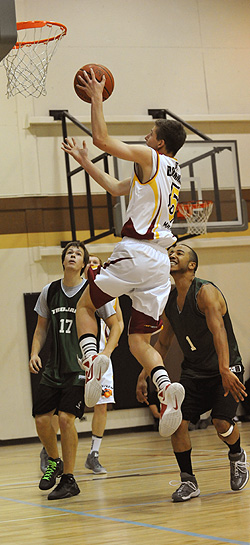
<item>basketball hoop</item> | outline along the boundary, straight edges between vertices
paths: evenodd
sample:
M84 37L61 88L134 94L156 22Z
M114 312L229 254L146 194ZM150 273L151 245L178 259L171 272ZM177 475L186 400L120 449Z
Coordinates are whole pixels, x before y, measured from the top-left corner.
M188 226L187 233L191 235L196 235L205 234L207 231L207 225L208 219L211 214L213 206L213 201L208 201L199 200L197 201L193 201L178 203L177 208L177 216L185 218Z
M7 97L9 98L19 93L25 97L32 96L37 98L41 95L46 95L46 88L45 88L48 66L51 59L55 52L62 37L66 35L68 29L64 25L59 23L46 21L26 21L17 23L17 42L8 54L2 61L6 71L7 79Z

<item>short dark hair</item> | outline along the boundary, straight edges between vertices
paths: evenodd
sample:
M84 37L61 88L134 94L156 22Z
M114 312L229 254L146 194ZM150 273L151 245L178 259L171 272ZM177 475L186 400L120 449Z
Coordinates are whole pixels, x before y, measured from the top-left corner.
M167 151L175 155L185 142L186 138L186 133L182 124L179 122L173 120L157 119L155 122L157 139L164 140Z
M85 246L83 242L79 241L72 241L67 244L63 250L61 257L63 267L64 269L64 265L63 265L66 253L69 248L72 247L82 248L84 253L84 258L83 263L84 261L84 267L81 269L80 274L82 274L85 268L89 261L89 255L88 251Z
M185 246L189 249L190 259L190 261L195 262L195 266L194 271L195 273L198 267L198 256L194 249L189 246L188 245L183 243L180 240L179 243Z

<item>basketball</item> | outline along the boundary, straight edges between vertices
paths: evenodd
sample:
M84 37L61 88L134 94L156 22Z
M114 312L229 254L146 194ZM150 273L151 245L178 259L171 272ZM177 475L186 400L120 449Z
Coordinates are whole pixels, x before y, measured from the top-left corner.
M74 81L74 88L76 93L80 99L86 102L90 103L91 101L90 97L85 93L84 89L80 89L76 87L79 83L81 85L81 81L77 79L80 74L83 78L83 71L85 70L91 78L90 68L92 68L95 74L97 81L100 82L104 74L106 79L105 86L103 90L103 101L107 100L113 92L114 86L114 78L110 70L103 65L95 64L86 64L78 70L75 76Z

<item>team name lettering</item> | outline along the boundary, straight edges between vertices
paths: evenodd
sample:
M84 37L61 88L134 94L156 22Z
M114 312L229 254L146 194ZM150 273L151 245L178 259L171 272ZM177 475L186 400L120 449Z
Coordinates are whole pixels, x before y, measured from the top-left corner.
M76 308L68 307L58 307L60 308L52 309L52 314L55 314L61 312L70 312L75 314L76 312Z
M167 175L173 177L176 181L180 182L181 177L179 176L181 175L176 172L176 168L169 165L167 168Z

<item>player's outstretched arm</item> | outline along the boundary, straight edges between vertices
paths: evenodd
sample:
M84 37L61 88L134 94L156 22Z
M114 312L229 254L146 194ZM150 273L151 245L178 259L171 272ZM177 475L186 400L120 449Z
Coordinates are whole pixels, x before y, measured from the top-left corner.
M229 370L229 349L227 335L223 320L223 316L226 312L226 303L220 291L209 283L201 288L198 294L197 301L199 308L205 315L207 325L213 336L213 340L218 359L220 373L222 378L222 382L225 393L226 397L230 391L234 398L237 402L243 401L247 394L245 390L245 387L235 374Z
M105 75L99 83L95 77L94 71L91 68L91 78L85 70L83 73L84 77L78 76L78 81L80 81L82 87L91 99L91 121L93 138L93 142L99 149L119 158L137 163L144 167L151 165L152 157L151 151L147 146L127 144L109 135L103 112L103 103L102 96L105 83Z
M88 157L88 151L87 146L85 140L82 147L78 146L74 138L71 139L67 138L62 144L61 149L73 157L84 169L98 184L112 195L115 196L128 195L130 187L130 178L120 181L105 172L100 170L97 166L92 163Z

